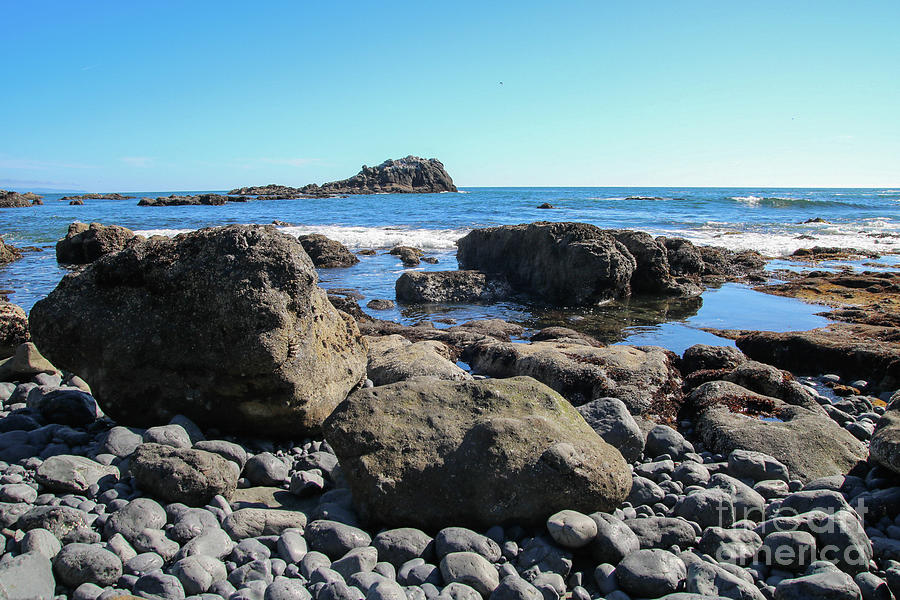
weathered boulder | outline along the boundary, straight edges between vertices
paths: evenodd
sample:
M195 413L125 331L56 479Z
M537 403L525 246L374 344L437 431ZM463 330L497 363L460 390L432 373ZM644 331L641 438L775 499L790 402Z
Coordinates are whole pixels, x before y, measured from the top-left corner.
M315 266L319 268L328 268L349 267L359 263L359 259L341 243L320 234L299 235L299 241Z
M805 481L848 472L860 461L866 460L866 449L855 437L832 420L822 411L789 404L777 398L756 393L731 382L715 381L702 384L687 397L686 404L697 412L697 431L705 446L711 451L727 455L738 448L768 454L788 467L791 477Z
M615 239L627 248L636 261L636 266L630 281L631 291L635 293L646 293L666 295L698 295L702 290L698 287L696 279L702 269L702 260L693 271L685 269L682 263L682 276L692 275L696 278L692 282L688 277L676 278L670 268L666 244L643 232L627 230L609 230Z
M395 285L397 301L408 303L483 302L488 303L507 299L512 294L512 290L503 278L489 277L480 271L468 270L459 271L439 271L435 272L417 271L407 271L398 278Z
M195 421L244 434L261 433L271 436L292 436L315 430L330 412L365 375L366 348L354 322L337 311L317 284L315 269L297 240L269 226L231 226L205 229L171 238L156 237L130 246L65 277L56 289L32 308L30 319L32 335L53 362L82 376L89 383L104 412L122 424L147 426L166 423L178 413Z
M26 207L43 204L41 196L30 192L22 193L4 190L0 190L0 208Z
M820 374L826 372L869 381L874 390L892 390L900 388L900 328L858 324L834 324L827 327L803 332L777 332L761 331L748 333L737 338L736 345L748 356L756 360L785 369L794 373Z
M30 334L28 324L28 318L24 309L17 305L0 300L0 358L5 358L13 355L17 347L26 342L30 341Z
M870 441L870 454L872 459L895 472L900 474L900 392L896 392L892 397L887 409L876 425L875 431Z
M425 255L424 251L418 248L407 246L395 246L389 250L389 254L399 257L404 266L409 267L413 267L420 264L420 259Z
M131 458L130 471L140 488L168 503L180 502L190 506L203 506L217 494L229 499L237 486L238 471L231 462L219 455L206 451L175 447L153 443L144 443L137 448Z
M368 377L377 386L389 384L419 376L432 376L446 380L463 381L472 379L471 375L449 360L449 351L446 345L438 341L428 340L413 343L397 334L381 337L366 336L368 347Z
M113 484L119 477L119 469L114 466L106 466L86 457L74 455L58 455L47 458L38 468L35 474L35 479L46 489L57 492L83 494L93 485L107 477Z
M593 429L599 435L608 443L619 450L625 460L631 462L639 460L642 456L645 444L645 437L632 416L623 402L616 398L598 398L578 407L579 412Z
M628 495L632 476L620 453L601 440L567 401L554 391L531 378L491 379L474 382L452 382L426 377L380 387L357 390L324 422L324 435L337 454L358 511L362 518L391 525L436 530L446 525L487 525L511 521L536 524L563 508L587 513L614 508Z
M569 305L583 305L625 295L630 291L630 281L637 267L636 261L627 248L610 233L585 223L538 223L475 229L457 241L457 257L461 269L474 269L487 273L504 275L513 288L533 295L552 304Z
M76 221L69 225L67 235L56 243L56 256L59 263L83 264L92 262L106 254L122 250L131 239L136 237L132 230L116 225L104 226L99 223L84 224ZM137 236L139 240L144 240L143 236Z
M466 347L462 358L472 366L473 371L495 377L530 376L551 387L577 406L602 397L615 397L623 401L632 415L646 415L673 416L681 404L681 377L675 366L677 356L662 348L650 346L636 347L620 345L599 348L576 343L539 342L528 344L498 342L493 340L484 340Z

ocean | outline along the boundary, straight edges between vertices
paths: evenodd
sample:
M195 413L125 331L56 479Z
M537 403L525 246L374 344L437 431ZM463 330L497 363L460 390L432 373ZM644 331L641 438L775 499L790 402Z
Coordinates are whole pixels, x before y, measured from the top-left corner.
M423 263L417 270L456 270L455 241L474 228L537 221L582 221L604 228L624 228L686 238L697 244L756 250L775 259L769 268L799 268L785 257L800 247L829 246L866 249L884 255L881 259L821 265L827 268L896 268L900 264L900 189L620 188L465 188L458 193L366 195L324 199L262 200L216 206L138 207L137 200L86 200L82 207L58 201L65 194L44 194L43 206L0 210L0 234L12 245L41 248L0 270L0 290L8 291L10 301L28 309L54 288L67 270L56 263L54 245L73 220L122 225L144 235L170 235L203 227L237 223L289 223L278 228L289 234L321 233L354 249L378 248L376 256L360 256L361 263L351 268L319 270L322 288L351 288L365 297L359 303L375 317L411 324L424 319L463 321L476 318L502 318L522 324L531 330L553 324L581 329L610 343L657 344L678 352L695 343L728 344L732 343L705 330L711 328L788 330L813 328L827 323L820 307L757 292L742 284L728 284L707 290L700 299L633 299L586 309L561 310L509 302L490 305L399 306L389 311L368 310L364 305L373 298L394 299L394 283L404 269L398 258L385 253L393 245L417 246L438 259L437 265ZM139 197L202 192L140 192L128 194ZM545 202L556 207L550 210L536 208ZM804 222L819 218L826 222Z

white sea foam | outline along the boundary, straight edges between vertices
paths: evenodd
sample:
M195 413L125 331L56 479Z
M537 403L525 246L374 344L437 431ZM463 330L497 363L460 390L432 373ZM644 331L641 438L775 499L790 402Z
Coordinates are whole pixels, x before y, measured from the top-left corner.
M318 233L342 243L350 248L387 248L399 245L411 246L431 250L446 250L455 249L455 242L471 230L466 228L454 229L428 229L399 226L395 227L357 227L332 225L279 226L279 230L294 236ZM154 229L135 232L144 236L161 235L172 237L178 234L192 231L189 229Z
M762 197L752 196L744 196L730 197L730 199L752 206L758 206L762 199Z

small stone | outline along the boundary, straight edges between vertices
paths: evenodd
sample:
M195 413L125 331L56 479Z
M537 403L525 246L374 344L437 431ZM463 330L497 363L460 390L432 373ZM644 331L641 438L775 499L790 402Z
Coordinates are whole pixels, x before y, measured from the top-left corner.
M339 573L346 579L352 574L361 572L372 571L378 561L378 553L377 549L371 546L364 546L351 549L343 556L332 563L331 568Z
M371 539L369 534L358 528L334 521L324 520L318 520L310 523L305 531L305 536L311 548L321 552L332 558L339 558L353 548L371 545Z
M446 555L441 559L440 569L445 582L450 583L456 582L470 586L483 596L489 596L493 590L499 586L499 577L495 568L480 554L473 552L454 552Z
M157 426L148 428L143 434L142 439L144 443L152 443L170 446L176 448L191 448L193 444L188 433L181 425L171 425Z
M298 563L306 554L308 550L306 541L302 534L302 530L298 529L288 529L281 533L276 544L277 554L288 563Z
M162 600L183 600L185 596L184 590L180 582L175 576L164 574L160 571L155 571L141 576L134 585L134 593L145 598L158 598Z
M206 593L214 582L226 579L228 574L224 563L210 556L197 555L181 559L172 565L170 572L179 580L186 594L194 595Z
M167 518L165 511L160 504L149 498L136 498L114 513L108 518L104 527L104 533L108 538L117 533L121 534L128 542L133 544L138 535L145 529L160 530L166 524Z
M223 529L235 540L264 535L280 535L285 529L304 528L307 523L306 514L300 511L275 509L249 508L243 508L235 511L223 521Z
M54 559L54 569L61 582L71 588L75 588L86 582L103 586L112 585L123 575L123 567L121 559L113 553L100 547L87 544L74 543L64 546Z
M0 486L0 501L4 502L33 504L38 496L37 492L31 485L21 484L7 484Z
M594 559L601 563L616 565L626 556L640 549L640 541L637 535L624 522L613 515L606 513L594 513L589 516L594 520L597 526L597 532L591 549Z
M398 568L408 561L415 558L426 558L426 551L433 547L434 540L423 531L413 528L399 528L379 532L371 543L378 551L380 559L389 562Z
M852 578L844 573L836 570L832 572L822 572L793 579L784 579L776 586L775 595L775 600L806 600L814 598L818 600L858 600L860 596L860 590Z
M673 510L674 514L699 524L701 528L712 527L719 527L728 528L735 522L735 514L734 499L726 490L714 488L693 493L682 498L675 506Z
M62 547L60 541L49 531L44 529L36 528L25 533L20 543L21 553L36 552L51 560L58 554Z
M242 469L245 465L248 459L246 450L238 444L222 440L202 440L194 444L194 449L215 453L235 463Z
M686 440L679 432L665 425L657 425L648 433L644 452L647 457L656 457L666 454L674 458L682 458L685 454L694 452L694 448L692 444Z
M436 554L439 559L452 552L476 552L492 563L500 559L501 553L499 545L491 539L467 528L459 527L447 527L438 532L434 540Z
M788 483L790 479L787 467L776 459L764 453L740 449L736 449L729 454L728 461L728 469L731 475L740 479L750 479L756 482L777 479Z
M547 528L552 538L563 547L576 549L588 545L596 536L598 532L597 523L589 516L573 510L563 510L549 517L547 523Z
M795 572L805 570L816 558L816 540L810 533L803 531L777 531L766 536L760 549L758 560L772 567Z
M268 452L262 452L251 457L246 463L243 470L242 476L247 478L253 485L262 486L279 486L288 479L289 473L288 466L281 460L273 454Z
M100 448L101 453L111 454L117 457L123 458L131 455L142 442L142 436L128 428L120 426L115 426L108 431L104 440Z
M623 559L615 569L616 582L629 595L645 598L657 598L676 592L681 581L685 579L687 572L684 562L672 553L664 550L654 549L647 549L634 552Z
M115 480L119 479L119 468L106 466L85 457L72 455L58 455L46 459L38 468L35 474L35 479L46 488L53 491L83 494L93 485L98 484L102 479Z

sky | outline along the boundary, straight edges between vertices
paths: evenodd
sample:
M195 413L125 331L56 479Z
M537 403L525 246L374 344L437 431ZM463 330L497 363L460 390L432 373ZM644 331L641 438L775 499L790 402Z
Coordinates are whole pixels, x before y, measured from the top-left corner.
M312 2L34 1L0 0L0 82L0 188L21 190L51 188L97 191L216 190L271 183L298 185L352 177L360 167L411 154L441 159L458 186L621 186L900 187L900 3L895 0L856 2L713 1L571 2Z

